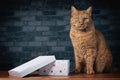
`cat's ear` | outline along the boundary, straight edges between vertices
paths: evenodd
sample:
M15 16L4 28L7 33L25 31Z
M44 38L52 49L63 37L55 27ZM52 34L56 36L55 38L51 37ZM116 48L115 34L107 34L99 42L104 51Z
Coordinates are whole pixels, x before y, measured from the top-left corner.
M73 5L71 8L71 16L78 13L78 11Z
M92 13L92 7L91 6L86 10L87 14L89 14L91 17Z

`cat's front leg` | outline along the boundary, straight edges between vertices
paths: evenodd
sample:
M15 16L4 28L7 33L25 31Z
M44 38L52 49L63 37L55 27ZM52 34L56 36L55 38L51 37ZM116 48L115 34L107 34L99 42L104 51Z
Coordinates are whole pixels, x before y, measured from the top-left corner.
M75 68L74 73L80 73L81 69L81 65L82 59L81 59L79 51L76 49L74 49L75 61Z
M86 71L87 69L86 73L89 74L94 74L95 73L93 69L94 62L96 53L96 50L94 49L87 49L86 58Z
M75 68L74 72L76 73L80 73L81 69L80 58L77 56L75 56Z

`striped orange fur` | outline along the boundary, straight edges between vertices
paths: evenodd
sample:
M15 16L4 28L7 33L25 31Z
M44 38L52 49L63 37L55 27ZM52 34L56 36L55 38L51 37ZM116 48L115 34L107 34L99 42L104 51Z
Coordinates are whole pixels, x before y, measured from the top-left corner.
M83 68L85 73L86 72L88 74L94 74L96 72L102 72L106 70L109 70L110 66L111 68L112 59L112 55L110 50L109 50L104 37L102 33L95 29L93 20L91 19L92 11L92 7L89 7L89 8L85 10L81 10L81 11L76 9L74 6L72 6L71 11L71 18L70 22L71 26L70 32L70 36L73 46L74 50L75 62L75 68L74 72L76 73L80 73L82 70Z

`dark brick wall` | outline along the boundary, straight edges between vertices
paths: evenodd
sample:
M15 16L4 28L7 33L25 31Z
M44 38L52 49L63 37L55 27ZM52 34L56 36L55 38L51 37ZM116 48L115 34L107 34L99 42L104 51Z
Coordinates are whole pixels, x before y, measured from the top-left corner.
M93 18L95 25L96 29L100 30L104 34L108 44L112 52L114 59L113 66L119 68L120 66L120 61L119 57L120 57L119 51L120 43L120 39L119 35L120 33L120 29L119 25L120 17L119 13L120 13L119 9L111 3L109 5L107 2L103 2L103 0L102 1L98 3L99 0L48 0L4 0L0 2L0 54L0 70L7 70L17 66L38 56L43 55L55 55L57 60L58 59L70 59L71 63L71 69L74 68L74 61L73 48L69 37L70 23L69 24L70 16L70 9L71 5L75 5L78 9L85 9L92 4L93 8Z

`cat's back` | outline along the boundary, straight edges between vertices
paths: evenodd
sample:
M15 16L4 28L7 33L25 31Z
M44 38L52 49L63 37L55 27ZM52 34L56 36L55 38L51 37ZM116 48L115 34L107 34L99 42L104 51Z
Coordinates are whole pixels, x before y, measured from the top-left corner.
M101 31L96 30L97 43L99 51L101 51L98 53L102 53L100 52L103 51L105 49L109 50L108 49L108 46L104 36L103 37L103 33L99 32Z
M99 43L106 44L105 37L102 35L104 34L99 31L97 30L95 31L98 42Z

